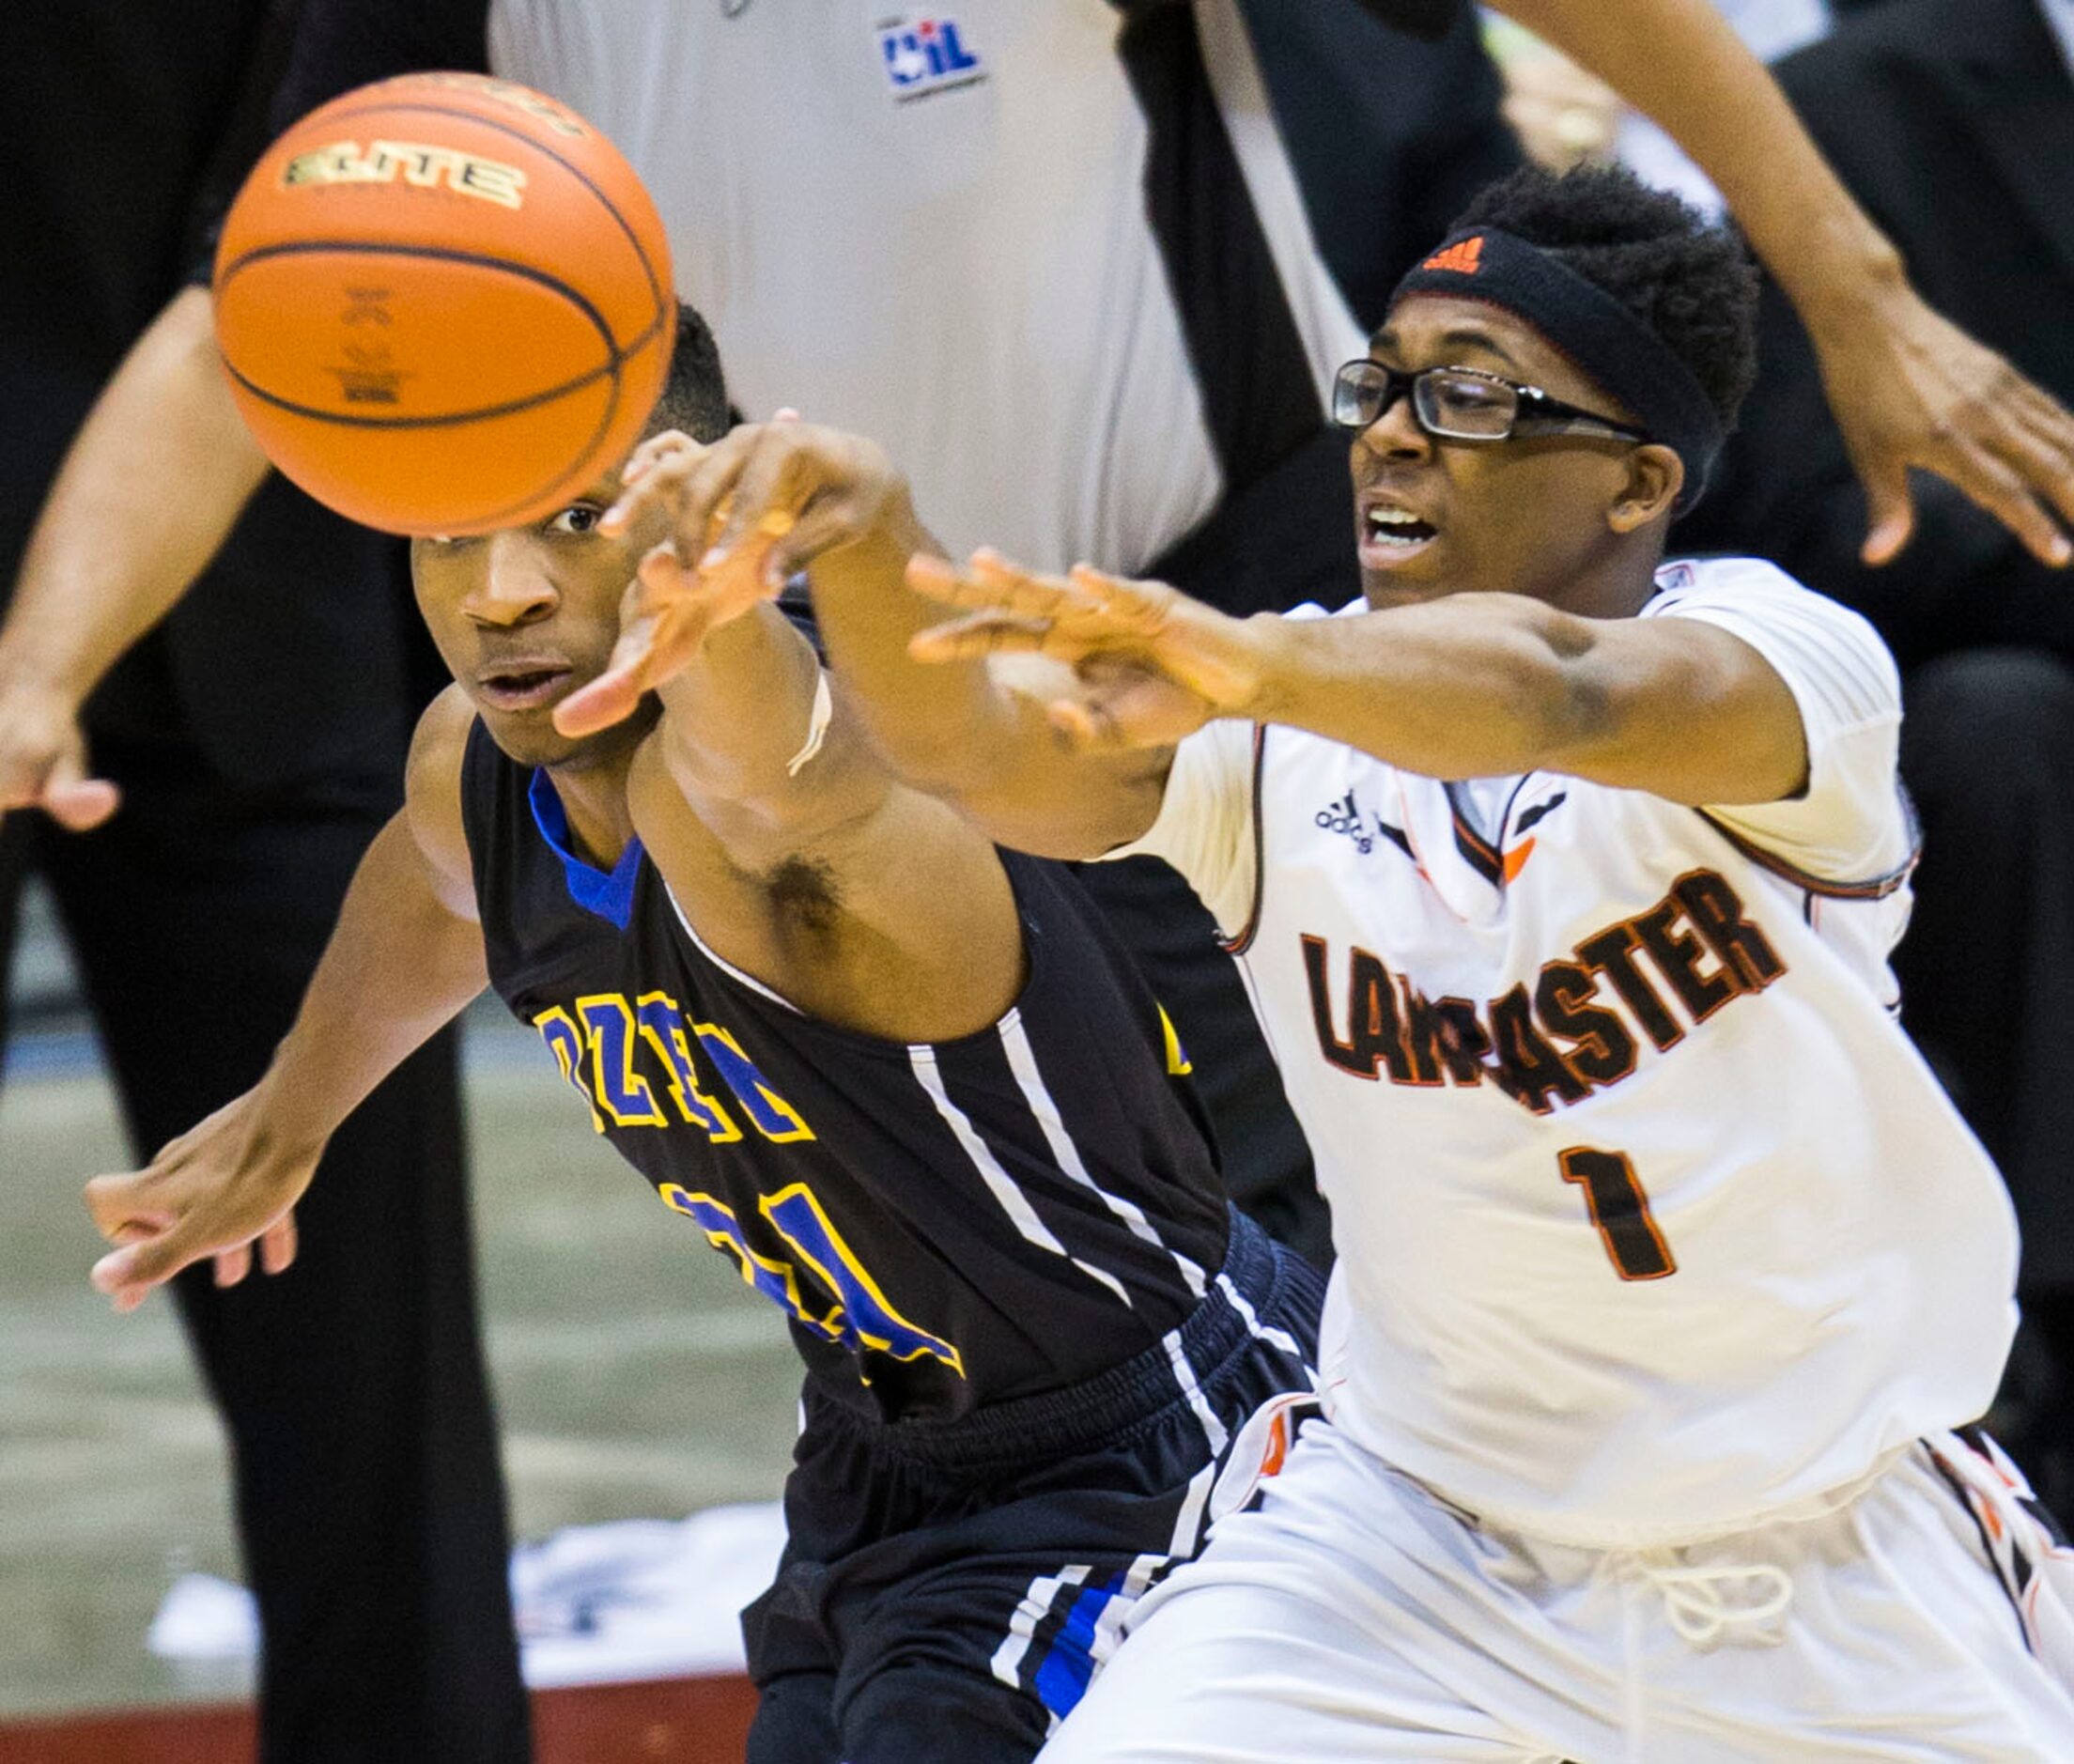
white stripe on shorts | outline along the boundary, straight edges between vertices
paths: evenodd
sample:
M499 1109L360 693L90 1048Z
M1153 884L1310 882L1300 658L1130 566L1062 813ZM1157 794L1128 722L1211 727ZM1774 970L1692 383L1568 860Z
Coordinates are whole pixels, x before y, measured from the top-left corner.
M1162 1338L1181 1392L1203 1427L1213 1459L1221 1454L1229 1442L1229 1431L1204 1398L1182 1343L1178 1327Z
M1033 1641L1035 1628L1048 1616L1063 1588L1081 1586L1091 1571L1091 1565L1071 1565L1053 1574L1038 1576L1019 1602L1008 1632L992 1658L991 1668L994 1678L1013 1688L1021 1689L1020 1668Z
M1132 1607L1163 1571L1175 1561L1174 1555L1149 1552L1137 1557L1126 1573L1119 1592L1104 1607L1095 1623L1089 1652L1096 1671L1110 1657L1121 1640L1121 1629Z
M1253 1337L1270 1343L1294 1358L1315 1376L1315 1372L1293 1336L1277 1325L1263 1324L1250 1303L1230 1279L1228 1273L1220 1272L1215 1280L1218 1290L1240 1315Z

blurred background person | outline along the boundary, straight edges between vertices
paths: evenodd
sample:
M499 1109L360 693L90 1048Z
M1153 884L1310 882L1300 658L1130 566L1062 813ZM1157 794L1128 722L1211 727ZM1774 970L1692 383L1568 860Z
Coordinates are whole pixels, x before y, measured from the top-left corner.
M9 13L17 64L15 165L0 191L0 223L16 244L0 289L0 384L9 419L0 449L0 584L21 580L43 620L18 627L1 671L0 858L0 1041L17 895L33 873L55 898L138 1156L144 1156L252 1083L288 1023L361 850L395 804L414 691L405 634L415 630L399 547L330 515L280 479L260 487L219 552L154 471L184 451L248 446L235 420L176 429L168 409L132 399L101 404L92 419L121 467L104 477L54 476L103 383L134 343L147 358L178 347L152 322L203 249L194 216L219 206L266 136L266 101L283 64L293 8L249 0L161 8L98 0L27 0ZM530 1754L506 1586L506 1533L498 1449L475 1318L454 1041L442 1036L370 1100L328 1154L326 1191L304 1214L303 1255L292 1276L219 1292L202 1267L178 1283L178 1308L232 1443L238 1529L263 1630L258 1716L266 1760L515 1764ZM75 610L109 577L143 582L162 609L199 571L192 595L112 670L105 652L45 671L45 638L70 651ZM81 730L103 783L82 782ZM39 798L75 831L21 805Z

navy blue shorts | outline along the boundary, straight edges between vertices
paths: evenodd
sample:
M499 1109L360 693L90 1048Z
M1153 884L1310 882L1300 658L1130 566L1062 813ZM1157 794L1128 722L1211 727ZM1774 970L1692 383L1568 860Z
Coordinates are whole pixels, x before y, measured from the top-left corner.
M1235 1213L1226 1266L1194 1314L1164 1342L1100 1377L1063 1390L986 1407L953 1423L877 1425L813 1390L784 1500L788 1542L775 1585L743 1615L750 1669L762 1698L748 1747L749 1764L1026 1764L1083 1694L1131 1602L1200 1548L1211 1485L1227 1445L1253 1411L1276 1393L1312 1386L1324 1277Z

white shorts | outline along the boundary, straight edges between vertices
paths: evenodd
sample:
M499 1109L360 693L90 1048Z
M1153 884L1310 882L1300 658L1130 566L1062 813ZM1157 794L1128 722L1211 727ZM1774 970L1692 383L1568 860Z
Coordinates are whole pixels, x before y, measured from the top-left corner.
M1581 1764L1866 1764L1870 1760L2074 1761L2074 1560L2034 1518L2008 1462L1945 1434L1912 1449L1849 1505L1828 1516L1669 1551L1600 1552L1555 1546L1483 1527L1314 1419L1255 1507L1220 1520L1206 1553L1140 1603L1124 1643L1043 1754L1043 1764L1345 1764L1377 1760L1574 1760Z

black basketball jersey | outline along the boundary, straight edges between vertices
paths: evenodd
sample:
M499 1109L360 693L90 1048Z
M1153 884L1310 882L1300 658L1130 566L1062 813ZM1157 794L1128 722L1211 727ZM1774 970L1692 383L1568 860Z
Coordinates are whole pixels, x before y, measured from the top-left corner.
M537 1029L602 1131L671 1207L785 1311L810 1374L844 1400L886 1417L939 1416L1088 1379L1161 1341L1191 1312L1226 1256L1227 1207L1172 1029L1076 884L1055 863L1003 852L1028 952L1028 981L1014 1006L989 1029L952 1041L906 1046L833 1027L805 1014L704 948L636 841L609 875L575 857L552 781L503 756L479 722L470 734L463 771L463 808L491 982L516 1015Z

